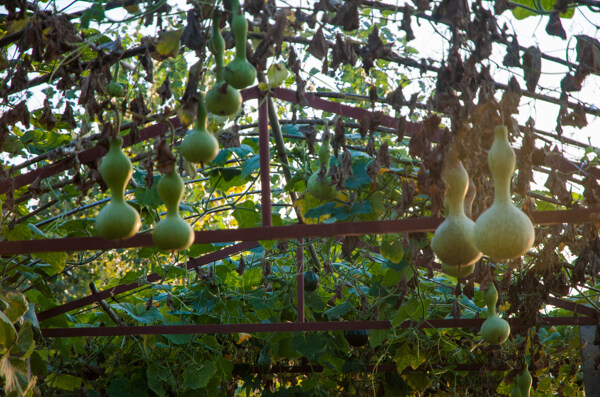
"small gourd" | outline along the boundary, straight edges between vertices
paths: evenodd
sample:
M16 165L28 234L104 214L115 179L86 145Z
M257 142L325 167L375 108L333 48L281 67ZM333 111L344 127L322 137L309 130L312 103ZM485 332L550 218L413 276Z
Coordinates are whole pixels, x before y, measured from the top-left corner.
M239 0L232 0L232 30L234 35L236 52L234 59L225 66L225 81L237 89L243 89L253 84L256 78L256 71L252 64L249 63L246 57L246 46L248 25L240 7Z
M314 291L318 288L319 282L319 278L318 274L311 270L307 270L304 274L304 290L308 292L310 292Z
M241 108L242 98L238 90L234 88L231 84L227 83L224 78L224 59L225 43L219 27L220 21L220 16L218 12L215 12L212 29L212 50L215 58L216 70L216 84L206 93L206 105L208 110L213 113L218 115L225 116L233 115Z
M489 288L483 294L484 301L487 307L488 315L481 328L481 333L484 340L493 345L498 345L504 343L510 334L510 327L507 321L497 316L496 309L496 305L498 298L498 293L493 282L490 282Z
M363 346L367 344L369 340L369 330L347 330L343 332L346 339L350 345L355 347L359 347Z
M515 153L508 141L508 132L506 126L497 126L494 130L494 140L488 155L488 163L494 183L494 201L492 206L488 209L477 219L474 229L474 242L481 252L495 260L505 260L512 259L522 256L532 247L534 239L534 228L528 216L512 204L510 193L511 178L515 167Z
M178 173L173 169L171 172L163 176L158 184L158 193L161 199L167 208L167 212L165 217L157 223L152 233L152 238L155 245L162 249L171 251L182 250L187 248L192 245L195 236L192 227L180 216L179 209L179 204L183 196L184 185Z
M480 259L482 255L473 242L474 238L473 233L474 222L465 215L464 206L464 200L467 192L469 181L468 175L455 151L451 149L442 177L448 187L446 191L446 201L448 205L447 217L436 230L431 242L431 247L443 264L453 267L462 267L453 273L466 273L471 265Z
M180 146L180 152L185 159L192 163L204 163L209 162L215 158L219 151L219 147L217 139L207 129L207 111L202 93L199 99L197 117L195 129L189 131Z
M526 361L521 372L516 378L516 385L520 391L522 397L529 397L532 384L532 378L530 373L528 369L528 365Z
M141 222L138 212L130 205L125 200L124 196L125 188L131 177L133 172L132 164L128 157L122 152L121 148L123 141L121 137L116 137L111 139L109 149L100 166L100 174L111 192L111 201L100 212L96 218L96 228L99 235L108 240L125 239L129 238L136 234L140 228Z
M335 186L331 185L331 177L327 175L329 168L330 157L329 144L330 139L329 134L326 134L319 150L319 161L320 169L311 175L307 183L307 191L313 196L321 200L328 201L337 197L338 193Z

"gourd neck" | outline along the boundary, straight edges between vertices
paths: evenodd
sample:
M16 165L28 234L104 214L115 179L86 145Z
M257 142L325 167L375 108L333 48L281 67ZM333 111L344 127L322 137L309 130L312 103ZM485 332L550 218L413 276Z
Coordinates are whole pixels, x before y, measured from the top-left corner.
M326 138L322 140L322 144L319 149L319 153L318 155L320 164L325 166L327 171L329 169L330 157L329 146L330 138Z
M246 61L246 51L247 29L248 29L247 22L242 12L240 7L239 0L232 0L232 29L234 33L236 53L236 59L238 59Z
M196 128L197 131L203 133L208 133L207 126L207 111L206 104L204 98L204 96L201 92L199 95L199 99L197 111Z
M494 130L494 140L488 156L488 163L492 176L494 184L494 203L505 204L511 204L511 199L510 189L512 176L515 168L516 158L514 151L510 145L508 139L508 131L506 126L497 126Z
M454 150L451 150L449 154L446 166L443 174L443 178L448 187L446 191L446 198L448 206L448 215L460 217L465 216L464 205L464 201L468 187L468 175Z
M224 60L225 42L220 30L220 13L216 11L215 12L213 20L212 33L212 45L213 53L215 58L216 70L216 75L217 83L224 81Z
M490 282L489 288L485 291L483 295L484 301L487 307L488 313L488 318L497 317L496 305L498 298L498 293L493 282Z

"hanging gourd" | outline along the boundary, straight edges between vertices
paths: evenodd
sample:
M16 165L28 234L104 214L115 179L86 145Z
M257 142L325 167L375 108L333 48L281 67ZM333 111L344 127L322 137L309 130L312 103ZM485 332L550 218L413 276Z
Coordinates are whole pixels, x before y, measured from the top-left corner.
M510 192L511 179L515 166L515 153L508 141L508 129L504 126L497 126L494 130L494 140L488 155L488 163L494 183L494 201L492 206L488 209L477 219L474 229L474 243L482 253L495 260L502 260L513 259L523 255L532 247L534 239L534 228L528 216L512 204Z
M215 11L215 15L213 21L211 43L212 41L212 50L215 58L216 70L216 84L206 93L206 105L208 110L213 113L218 115L225 116L233 115L241 108L242 98L238 90L224 80L224 59L225 43L219 27L220 21L220 17L219 13Z
M247 34L248 26L246 19L243 14L238 0L232 0L232 20L231 25L234 36L236 53L234 59L225 66L225 81L237 89L242 89L248 87L253 84L256 78L256 71L253 65L248 62L246 55Z
M157 223L152 233L152 238L155 245L162 249L172 251L182 250L191 246L194 240L194 232L192 228L181 216L179 212L179 205L183 196L184 188L183 182L173 166L172 171L162 177L158 184L158 193L161 199L167 208L167 212L165 217Z
M314 291L318 288L319 282L319 278L318 274L311 270L307 270L303 275L304 279L304 290L308 292L310 292Z
M111 193L111 201L100 212L96 218L96 229L99 235L108 240L125 239L129 238L137 233L141 225L140 217L136 209L126 202L124 196L125 188L131 177L133 172L132 164L128 157L123 153L121 149L123 141L121 137L117 136L110 139L109 149L107 153L104 157L100 166L100 173Z
M454 150L450 150L446 166L443 172L442 177L447 186L446 192L447 214L445 219L436 230L431 242L431 247L441 261L444 266L444 271L449 270L449 275L465 277L472 273L476 261L480 259L482 255L473 242L473 232L474 222L465 215L464 206L464 200L467 192L469 181L468 175Z
M180 152L185 159L192 163L204 163L209 162L215 158L219 151L219 147L217 139L207 129L207 111L203 95L200 94L197 113L197 118L195 128L188 132L180 146Z
M490 282L489 288L483 294L484 301L487 307L488 316L482 325L481 332L483 339L487 342L493 345L498 345L503 343L508 337L510 333L510 327L507 321L499 317L496 312L496 305L498 298L498 293L493 282Z
M464 266L452 266L442 262L442 271L447 274L454 277L459 278L465 278L469 276L474 272L475 268L475 264L472 264Z
M329 148L330 136L328 131L323 138L322 144L319 150L319 170L314 172L309 178L307 185L308 192L313 196L321 200L328 201L333 199L338 196L338 192L335 187L336 186L331 185L331 177L327 174L329 169L330 155Z
M528 365L526 361L520 374L516 378L515 383L519 390L522 397L529 397L532 384L532 378L530 373L528 370Z

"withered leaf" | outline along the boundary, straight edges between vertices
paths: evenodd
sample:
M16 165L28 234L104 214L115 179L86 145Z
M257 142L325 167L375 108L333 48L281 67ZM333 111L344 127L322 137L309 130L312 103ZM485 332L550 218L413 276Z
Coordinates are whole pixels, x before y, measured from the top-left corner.
M406 130L406 116L401 116L403 117L398 118L398 123L396 131L396 142L400 143L403 141Z
M503 65L509 67L519 67L521 66L519 54L520 49L519 48L519 44L516 35L512 35L512 39L506 46L506 54L503 60Z
M332 149L333 147L334 156L337 157L341 149L346 149L345 133L345 129L344 122L341 117L337 118L334 129L334 135L331 141Z
M144 54L139 57L139 60L146 73L145 80L151 83L153 82L154 73L153 64L153 60L150 54L149 46L147 43L146 48Z
M353 67L356 62L357 58L356 52L352 43L348 40L344 40L340 33L336 37L336 42L333 48L331 64L331 68L335 70L341 64L347 64Z
M352 260L352 253L357 246L360 241L360 238L356 236L345 236L342 245L342 257L347 260L350 261Z
M578 70L587 71L591 73L598 74L600 73L600 43L598 40L585 35L576 35L577 42L576 47L577 54L576 61L579 62Z
M580 91L582 88L582 84L584 80L588 73L575 73L575 75L572 75L568 72L565 77L561 81L561 88L562 92L567 92Z
M301 65L297 55L293 47L290 47L289 56L288 54L287 68L293 72L296 76L298 79L298 75L300 71Z
M142 94L143 93L139 93L137 98L131 101L129 108L133 114L133 118L139 121L143 121L144 120L143 116L149 115L150 111L145 104Z
M233 126L235 127L229 128L231 129L221 131L217 136L217 138L222 148L226 148L239 147L241 146L239 133L237 127Z
M560 14L558 10L554 10L550 15L548 23L546 27L546 32L550 35L560 37L564 40L566 40L566 33L561 23Z
M167 174L171 173L174 169L176 161L175 157L171 151L165 139L161 139L158 144L156 148L156 166L157 170L163 174Z
M401 84L399 84L398 87L387 95L386 100L396 111L400 111L400 110L405 103L405 99L403 93Z
M169 76L167 76L159 88L158 87L157 93L161 99L162 103L163 104L164 104L166 100L170 98L172 95L172 93L170 85L170 81Z
M206 39L200 27L196 10L193 8L188 11L186 21L187 24L182 33L180 39L182 44L193 50L198 51L204 51L206 44Z
M246 264L244 259L243 256L241 256L239 261L238 266L236 270L239 275L241 275L243 274L246 267Z
M585 111L581 104L577 104L574 110L561 118L561 125L567 125L576 127L580 129L584 127L588 124Z
M391 165L391 159L389 153L389 145L387 141L386 141L380 146L377 157L378 161L381 165L383 167L389 168Z
M360 54L363 59L363 67L368 75L370 69L374 66L374 63L385 51L384 45L382 41L379 36L379 31L376 25L375 25L372 30L368 37L367 44L360 49Z
M525 50L522 59L522 66L524 74L524 78L526 82L527 89L532 92L534 92L537 86L541 73L541 52L538 47L531 46Z
M316 140L317 132L317 130L313 123L308 125L304 125L300 127L299 126L299 131L303 134L306 139L309 154L313 154L315 153L314 148L314 144Z
M48 98L45 98L44 103L43 111L41 116L38 122L43 125L47 130L52 130L55 126L57 121L58 121L53 112L49 102Z
M503 94L500 104L501 109L505 117L514 114L518 113L518 108L520 103L520 99L522 94L521 88L518 82L513 75L510 80L506 90Z
M409 144L409 155L412 157L418 157L422 158L426 156L429 152L429 144L427 140L423 128L421 130L415 133L411 138Z
M61 122L65 122L68 124L69 128L74 129L77 125L75 120L74 117L73 110L71 105L68 101L67 103L64 110L60 120Z
M405 38L407 42L409 42L415 39L414 33L411 26L411 18L413 10L409 5L405 5L403 8L403 18L402 20L400 29L404 31L406 34Z
M331 22L333 25L342 26L344 31L351 31L359 28L360 25L358 9L358 2L355 0L347 0L344 4L339 10L334 17Z
M317 58L321 60L326 59L329 47L329 46L324 36L322 27L320 27L312 38L307 50L310 54Z
M12 126L18 122L21 122L26 128L30 128L30 114L27 107L25 99L19 103L12 109L3 114L0 120L8 126Z

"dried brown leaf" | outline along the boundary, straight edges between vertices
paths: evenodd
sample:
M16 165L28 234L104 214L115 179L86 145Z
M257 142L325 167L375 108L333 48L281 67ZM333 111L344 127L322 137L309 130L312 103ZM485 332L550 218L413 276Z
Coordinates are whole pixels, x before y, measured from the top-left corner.
M329 46L324 36L322 27L320 27L312 38L310 43L307 49L308 52L318 59L326 61L328 52Z

